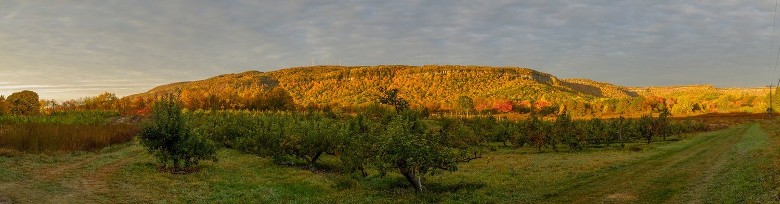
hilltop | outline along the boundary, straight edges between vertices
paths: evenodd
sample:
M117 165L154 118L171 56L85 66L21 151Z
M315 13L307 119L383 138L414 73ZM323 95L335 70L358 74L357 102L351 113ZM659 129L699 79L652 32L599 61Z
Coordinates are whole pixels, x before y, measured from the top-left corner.
M554 101L577 100L585 101L606 96L629 97L627 90L610 84L581 80L561 80L552 75L527 68L441 65L415 66L393 65L381 65L379 66L357 66L353 67L331 66L298 67L269 72L250 71L239 73L222 75L199 81L181 82L156 87L145 93L138 94L130 97L143 97L165 93L177 92L189 95L194 92L217 95L228 95L249 90L259 93L278 87L285 89L298 105L336 105L345 106L370 104L376 95L378 87L396 88L400 90L402 96L408 99L415 105L422 105L449 108L457 97L466 96L479 100L493 100L506 99L516 101L530 101L541 100Z
M512 103L517 111L525 106L529 110L547 107L554 109L566 110L588 114L606 112L654 112L665 107L680 113L707 112L757 112L764 103L759 97L766 95L759 89L722 89L707 85L664 87L626 87L585 79L560 79L550 74L527 68L478 66L440 65L411 66L403 65L380 65L376 66L319 66L290 68L267 72L252 71L222 75L198 81L180 82L156 87L147 92L125 97L129 99L141 98L148 99L167 93L180 93L184 102L194 107L233 109L270 107L267 103L283 100L301 107L356 107L371 104L378 93L378 87L398 88L401 96L409 100L413 106L445 111L456 109L457 97L466 96L473 99L478 110L488 110L500 103ZM260 100L262 104L248 104Z

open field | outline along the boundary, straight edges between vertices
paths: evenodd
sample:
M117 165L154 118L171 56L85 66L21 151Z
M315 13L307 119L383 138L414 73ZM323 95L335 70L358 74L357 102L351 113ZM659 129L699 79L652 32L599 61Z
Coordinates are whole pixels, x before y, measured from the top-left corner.
M649 203L694 201L711 203L756 202L777 201L780 183L780 150L780 122L764 120L717 131L683 136L682 141L645 144L634 143L627 145L641 147L641 151L610 149L589 149L583 152L537 153L529 148L517 149L503 149L485 154L483 158L460 165L459 171L426 177L427 191L420 193L415 192L398 173L364 178L337 173L339 160L334 157L325 157L316 172L297 167L277 166L269 159L241 153L233 150L223 150L218 153L219 162L204 162L199 172L186 175L175 175L158 172L155 167L155 160L136 142L112 146L97 152L83 152L53 155L39 154L27 154L11 157L0 157L0 202L9 201L17 203L108 202L286 202L298 203L307 202L387 203L394 202L468 202L507 203L554 202L558 203L629 202Z

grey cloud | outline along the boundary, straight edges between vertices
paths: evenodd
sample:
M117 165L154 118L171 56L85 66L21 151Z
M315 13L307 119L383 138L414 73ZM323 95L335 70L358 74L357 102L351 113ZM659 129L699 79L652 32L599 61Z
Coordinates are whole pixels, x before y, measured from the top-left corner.
M286 67L316 64L372 65L381 64L469 64L531 67L563 77L581 77L630 86L711 83L720 86L761 86L776 77L771 49L773 3L765 2L725 0L701 1L668 0L650 1L611 1L605 0L561 1L557 0L497 1L418 1L412 0L390 1L185 1L181 0L163 1L42 1L0 0L0 82L12 81L21 84L61 85L102 84L121 95L144 91L158 84L200 79L220 74L254 69L268 71ZM48 93L42 97L76 97L98 94L96 90L67 90Z

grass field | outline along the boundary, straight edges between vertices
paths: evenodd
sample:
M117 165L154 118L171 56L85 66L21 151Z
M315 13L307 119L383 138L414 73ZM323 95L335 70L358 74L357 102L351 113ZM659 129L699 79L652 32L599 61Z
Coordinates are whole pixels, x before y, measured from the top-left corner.
M442 202L514 203L592 203L596 202L619 203L699 202L714 203L757 202L777 202L780 177L780 122L764 120L717 131L684 136L681 141L628 145L640 147L641 151L620 150L611 148L591 149L581 152L538 153L530 148L515 149L500 149L486 154L483 158L461 165L459 171L426 177L426 192L416 193L400 175L392 174L362 178L336 173L339 160L333 157L325 157L317 173L302 168L274 165L271 160L230 150L219 151L219 162L204 162L199 172L185 175L176 175L158 172L155 167L155 160L136 142L112 146L96 152L82 152L52 155L42 154L25 154L8 157L0 156L0 202L27 203L153 202L162 203L260 202L271 203L314 203L333 202L349 203Z

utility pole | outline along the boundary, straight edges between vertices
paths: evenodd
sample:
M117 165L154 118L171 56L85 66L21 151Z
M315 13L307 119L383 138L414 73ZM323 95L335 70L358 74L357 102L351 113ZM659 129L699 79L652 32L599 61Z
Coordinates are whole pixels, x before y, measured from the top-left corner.
M773 109L772 106L773 104L772 89L773 86L771 84L766 86L769 88L769 107L766 109L770 119L772 116Z

